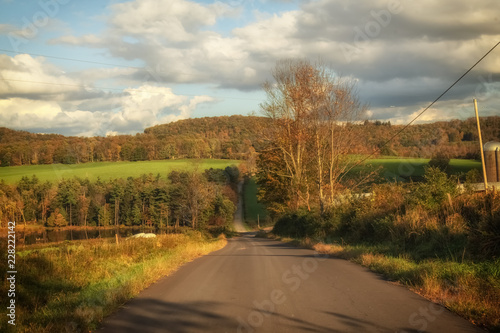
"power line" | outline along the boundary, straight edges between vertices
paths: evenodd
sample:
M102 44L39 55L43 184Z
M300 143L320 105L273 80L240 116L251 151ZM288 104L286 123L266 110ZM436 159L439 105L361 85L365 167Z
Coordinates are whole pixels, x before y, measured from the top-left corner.
M3 52L19 54L26 54L31 56L35 56L61 60L78 62L108 66L119 67L121 68L132 69L140 71L144 71L148 73L159 82L161 81L157 79L158 75L155 75L155 71L153 69L146 67L140 67L123 65L94 61L73 58L53 56L49 55L36 53L26 52L22 52L0 48L0 51ZM165 74L174 74L186 76L194 76L194 73L189 73L178 71L169 71ZM163 74L161 72L157 71L159 74Z
M389 143L396 137L404 131L437 102L460 81L485 58L499 45L500 45L500 41L496 44L487 52L473 65L463 74L448 88L442 93L430 104L422 111L407 124L390 138L386 141L385 141L383 145L375 149L375 151L371 154L357 163L356 162L356 166L362 163L373 156Z
M93 64L118 67L134 69L143 70L145 70L145 68L139 67L122 65L107 63L94 61L79 59L63 57L52 56L48 55L33 53L25 52L21 52L10 50L4 49L0 49L0 51L4 52L20 54L27 54L31 56L36 56L54 59L62 60L79 62Z
M85 85L61 83L46 82L26 80L12 79L2 77L0 80L7 81L39 84L48 85L65 86L72 87L89 88L89 86ZM179 96L186 96L193 97L202 96L206 96L218 99L246 100L256 101L260 101L260 99L256 99L235 97L216 96L206 95L199 95L179 93ZM125 89L119 88L112 88L108 87L92 86L93 89L112 90L122 91ZM153 94L162 94L159 92L155 92L143 90L132 88L124 88L127 89L132 89L136 92L146 93Z
M5 52L19 54L27 54L31 56L38 56L55 59L71 61L110 66L133 69L138 70L142 70L151 73L152 71L147 68L130 66L86 60L73 58L61 57L54 56L36 53L26 52L22 52L0 48L0 51ZM75 87L82 87L86 88L88 86L82 85L77 85L57 83L34 81L25 80L9 79L1 78L2 80L7 81L21 82L30 83L50 85L70 86ZM214 96L208 96L213 98L222 99L240 100L257 101L261 101L260 99L244 98L236 97ZM115 90L119 91L124 89L118 88L114 88L93 86L96 89L111 90ZM187 76L192 75L188 73L176 71L170 71L169 74L178 74ZM192 97L199 96L201 95L186 94L182 94L183 95ZM152 93L152 92L135 89L135 91L139 92ZM153 74L150 74L155 78L157 77ZM159 83L159 80L155 80Z

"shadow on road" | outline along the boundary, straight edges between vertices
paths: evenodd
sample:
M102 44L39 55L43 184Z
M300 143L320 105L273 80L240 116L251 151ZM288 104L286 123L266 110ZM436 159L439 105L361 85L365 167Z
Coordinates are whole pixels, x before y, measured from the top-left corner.
M229 331L234 331L238 324L236 320L227 316L223 316L216 312L223 304L215 302L205 302L173 303L147 298L143 299L135 299L127 304L126 307L116 314L108 318L103 326L95 332L117 333L156 332L202 332L207 330L224 332Z
M261 325L251 325L242 317L236 318L219 314L235 306L229 303L208 302L172 303L148 298L149 299L137 299L127 304L126 308L117 314L108 318L105 325L96 331L96 333L176 332L180 333L195 332L236 332L240 333L261 332L274 332L276 328L281 332L303 332L336 333L345 332L346 327L363 331L387 331L387 329L376 325L370 322L357 319L340 314L332 313L326 314L337 317L338 328L331 326L324 326L317 323L273 312L268 312L255 308L245 308L244 313L255 313L263 318ZM268 327L267 322L280 322L279 326ZM131 312L130 308L135 308Z

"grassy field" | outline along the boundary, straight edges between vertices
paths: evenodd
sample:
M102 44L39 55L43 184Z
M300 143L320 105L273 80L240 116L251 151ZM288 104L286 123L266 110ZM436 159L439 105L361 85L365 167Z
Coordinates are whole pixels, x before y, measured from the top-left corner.
M260 225L264 226L267 220L267 212L265 208L262 204L257 201L257 193L258 189L254 176L245 181L243 190L244 210L244 215L245 221L249 226L253 227L257 227L258 223L258 218L260 221Z
M158 174L165 176L173 170L203 170L211 168L219 169L238 164L242 161L234 160L213 160L209 159L197 160L178 160L143 161L133 162L100 162L68 165L58 164L8 167L0 168L0 178L8 184L16 183L24 176L36 175L41 181L54 181L64 178L79 177L95 180L99 177L104 180L116 178L138 177L143 174ZM373 168L382 168L381 173L384 178L401 180L421 177L424 173L424 168L428 163L430 159L382 157L382 158L367 160L364 164ZM472 169L481 169L480 161L452 159L450 165L452 174L465 173ZM257 191L250 185L249 190Z
M224 247L227 242L222 236L217 239L207 238L198 232L187 230L185 234L173 234L161 235L152 239L122 239L117 245L114 239L98 239L85 241L65 242L48 246L33 245L18 249L16 264L18 272L16 283L16 326L7 325L8 316L3 315L0 321L0 332L88 332L97 328L100 321L142 290L163 276L167 275L183 264L200 256ZM1 295L7 295L8 283L4 278L0 288ZM3 272L7 271L7 260L1 260L0 268ZM8 298L2 296L0 303L4 310L7 306Z
M383 158L371 159L367 160L364 164L368 167L370 165L373 169L382 168L381 173L382 176L387 179L406 180L410 178L418 178L424 176L424 167L428 165L430 159L418 158L399 158L389 157ZM465 173L472 169L481 170L481 162L473 160L451 159L450 162L450 173L458 175L458 174Z
M213 160L209 159L197 160L186 160L169 160L149 161L127 162L101 162L66 165L62 164L44 165L22 166L0 168L0 178L9 184L16 183L24 176L30 177L35 174L42 181L56 181L63 178L70 178L74 177L87 178L91 180L96 180L98 176L103 180L107 180L117 178L137 177L143 174L158 174L165 176L173 170L198 170L202 171L210 168L219 169L234 165L238 165L241 162L237 160Z

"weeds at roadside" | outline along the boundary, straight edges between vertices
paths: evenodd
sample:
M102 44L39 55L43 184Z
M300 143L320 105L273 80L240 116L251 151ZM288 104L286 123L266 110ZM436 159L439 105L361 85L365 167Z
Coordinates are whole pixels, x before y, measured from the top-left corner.
M223 235L216 239L208 238L196 231L188 234L174 234L162 235L152 239L122 239L117 245L114 239L100 239L54 244L48 247L31 249L27 247L17 253L17 264L19 275L17 298L19 304L16 315L18 319L15 332L86 332L96 328L99 322L126 301L163 276L167 275L183 264L195 258L221 248L227 243ZM3 295L7 293L7 282L2 282L0 290ZM2 327L7 327L5 318L1 318Z

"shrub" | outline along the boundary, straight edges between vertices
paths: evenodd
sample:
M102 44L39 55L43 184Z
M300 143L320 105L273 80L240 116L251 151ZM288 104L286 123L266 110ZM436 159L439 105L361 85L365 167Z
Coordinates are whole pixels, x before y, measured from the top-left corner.
M449 157L448 157L441 153L439 153L433 157L432 158L428 163L429 167L431 167L436 168L446 173L449 173L450 169L450 164L449 166L450 161Z
M326 235L325 226L329 226L322 217L316 213L304 212L298 212L288 213L279 218L274 227L272 232L277 235L282 236L296 238L302 238L306 237L315 238L324 238Z
M420 206L432 211L440 207L443 202L447 199L448 195L454 197L458 193L457 186L457 181L455 177L448 177L446 173L435 167L426 167L424 176L425 182L421 183L415 185L412 193L409 197L409 204L415 206L415 205Z

